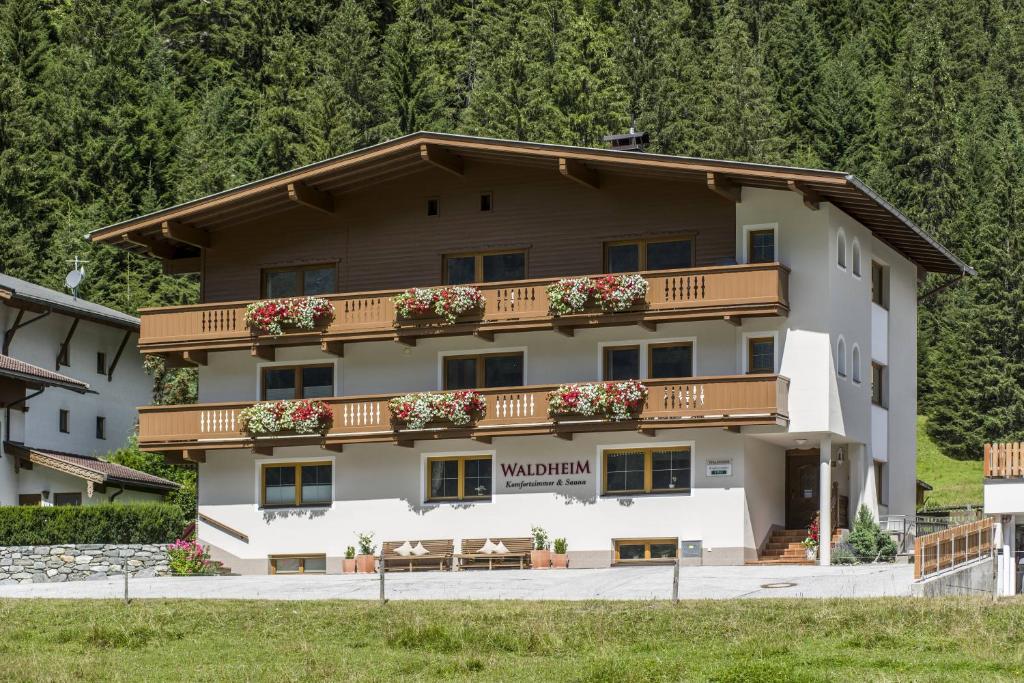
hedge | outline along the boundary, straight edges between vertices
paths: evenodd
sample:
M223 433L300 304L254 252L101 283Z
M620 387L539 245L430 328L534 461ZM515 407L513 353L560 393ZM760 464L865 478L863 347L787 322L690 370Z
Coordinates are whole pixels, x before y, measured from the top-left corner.
M56 545L77 544L125 544L170 543L177 539L184 529L185 521L179 506L159 503L120 504L113 503L82 506L22 506L0 507L0 546Z

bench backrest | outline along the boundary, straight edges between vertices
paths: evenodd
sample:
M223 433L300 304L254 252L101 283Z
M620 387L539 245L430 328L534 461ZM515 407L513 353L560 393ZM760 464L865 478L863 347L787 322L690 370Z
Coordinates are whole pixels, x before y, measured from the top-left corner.
M410 546L415 547L418 543L422 544L429 554L435 555L452 554L454 551L454 539L417 540L408 539ZM395 549L403 545L407 541L403 540L401 541L387 541L383 543L382 547L384 555L395 555ZM414 559L416 555L409 555Z
M494 545L502 541L510 553L526 553L533 549L534 542L532 537L519 537L509 538L491 537L490 539ZM479 539L462 539L462 553L469 554L478 553L488 539L483 538Z

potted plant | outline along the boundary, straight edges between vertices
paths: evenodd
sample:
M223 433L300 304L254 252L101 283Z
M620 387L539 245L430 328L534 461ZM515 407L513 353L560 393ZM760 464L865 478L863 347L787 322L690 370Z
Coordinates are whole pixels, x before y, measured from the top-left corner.
M531 530L534 540L534 548L531 552L531 567L534 569L549 569L551 562L551 553L548 533L542 527L534 526Z
M443 320L443 324L452 325L460 317L470 313L482 311L486 300L475 286L446 286L445 287L417 288L406 290L393 298L397 314L400 319L411 319L435 316Z
M406 429L419 430L433 423L445 423L454 426L465 426L483 417L486 409L486 401L479 391L470 389L445 392L425 392L408 394L394 398L389 401L389 409L395 424Z
M332 426L333 412L328 404L320 400L300 399L301 400L261 402L238 411L238 421L241 432L255 438L261 436L273 434L325 434Z
M649 287L648 281L639 274L611 274L594 278L586 277L562 279L546 288L551 314L558 316L580 313L592 306L596 306L605 312L624 312L645 301Z
M288 330L310 331L329 324L333 321L335 315L333 306L327 299L320 297L295 297L297 298L266 300L252 303L247 306L245 317L245 324L255 335L264 334L276 337L281 336Z
M359 554L355 556L356 571L359 573L375 573L375 546L373 542L374 533L361 533L357 535L359 550Z
M551 559L553 569L564 569L568 567L567 546L567 542L565 538L556 538L553 542L553 552Z
M647 401L649 390L643 383L636 379L616 382L569 384L562 385L548 393L549 412L552 417L598 417L618 421L636 419Z
M348 546L345 552L345 556L342 563L342 572L346 574L356 573L356 559L355 561L356 551L354 546Z
M807 530L807 537L802 541L806 554L807 560L816 560L819 543L819 522L817 516L811 523Z

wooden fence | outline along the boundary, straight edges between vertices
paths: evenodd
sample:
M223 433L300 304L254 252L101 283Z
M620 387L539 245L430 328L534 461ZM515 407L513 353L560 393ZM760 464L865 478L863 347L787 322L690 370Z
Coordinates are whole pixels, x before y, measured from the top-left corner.
M984 445L984 476L991 478L1005 478L1024 477L1024 443L1018 442L986 444Z
M992 518L979 520L915 538L915 547L914 578L919 579L949 569L992 554L994 547L993 537L994 527Z

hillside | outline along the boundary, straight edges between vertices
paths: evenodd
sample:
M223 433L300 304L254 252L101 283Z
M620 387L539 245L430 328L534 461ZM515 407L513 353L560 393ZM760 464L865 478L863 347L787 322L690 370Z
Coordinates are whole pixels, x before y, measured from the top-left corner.
M982 462L977 460L958 460L948 457L928 435L925 429L927 418L919 416L917 425L918 455L917 466L918 478L932 486L933 490L926 493L926 507L941 507L966 505L981 506L983 502L983 477Z

